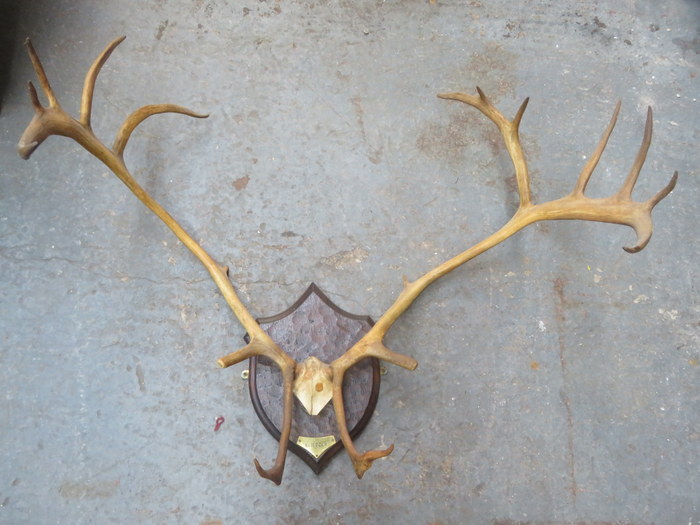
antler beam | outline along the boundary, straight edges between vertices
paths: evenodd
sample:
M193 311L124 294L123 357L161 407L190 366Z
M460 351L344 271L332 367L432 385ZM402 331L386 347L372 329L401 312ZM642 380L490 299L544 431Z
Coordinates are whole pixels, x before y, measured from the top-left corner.
M404 280L403 289L394 303L362 338L342 356L331 364L334 381L334 404L342 440L350 456L357 474L360 479L375 459L391 454L393 445L384 450L376 450L360 453L354 447L347 428L342 396L342 380L347 369L366 357L376 357L412 370L418 365L412 358L392 352L384 346L383 339L393 324L431 283L470 260L507 239L527 226L536 222L548 220L582 220L620 224L632 227L638 236L635 246L623 248L631 254L643 249L649 241L653 231L651 212L655 206L674 189L678 176L676 171L667 185L653 197L643 202L633 202L631 195L650 147L652 132L652 109L648 109L643 141L628 176L619 191L611 197L596 199L585 197L584 192L615 125L620 107L618 102L611 120L593 154L582 170L573 191L565 197L540 204L532 204L529 174L519 135L519 126L529 99L525 99L513 119L509 121L491 102L477 86L478 96L461 93L439 94L440 98L461 101L479 110L498 127L514 167L519 192L519 206L512 218L498 231L465 251L431 270L415 281Z
M141 122L150 116L163 113L178 113L199 118L208 117L180 106L167 104L145 106L132 113L123 123L116 136L113 147L109 148L96 137L91 128L91 116L94 88L98 74L108 58L125 37L119 37L111 42L93 63L85 78L79 120L74 119L62 109L52 89L40 60L30 40L26 41L27 49L42 89L48 100L48 107L41 106L35 86L30 82L28 86L30 98L35 114L20 139L17 149L22 159L28 159L40 144L51 135L65 136L74 140L90 153L99 159L155 214L200 261L208 271L233 312L250 336L250 343L243 348L218 360L220 367L228 367L254 355L264 356L274 361L281 370L284 381L284 399L283 428L276 459L273 467L267 470L262 468L256 458L254 462L260 475L280 485L282 478L292 420L292 385L294 377L295 361L283 351L279 347L258 324L237 295L228 277L228 268L217 263L175 220L170 214L139 185L126 167L123 156L124 150L133 131Z

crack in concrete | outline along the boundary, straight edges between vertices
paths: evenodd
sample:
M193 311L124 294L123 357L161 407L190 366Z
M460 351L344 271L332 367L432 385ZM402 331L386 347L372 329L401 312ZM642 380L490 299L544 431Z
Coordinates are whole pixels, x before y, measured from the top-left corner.
M187 285L194 285L210 280L205 277L194 279L187 279L177 276L171 276L166 280L157 280L149 277L127 274L118 270L112 275L97 271L90 265L86 266L84 260L75 260L65 257L56 255L44 257L26 257L26 258L14 256L7 253L7 248L0 248L0 257L17 264L24 264L28 265L39 264L41 265L53 262L58 262L70 265L76 267L82 271L90 273L106 280L112 280L117 279L123 282L128 282L132 280L144 281L158 285L162 285L169 284L170 281L179 281Z
M557 324L560 370L561 370L563 386L560 391L560 398L564 406L566 413L567 437L567 458L568 476L570 480L569 490L571 494L574 507L576 509L576 501L579 490L576 478L574 438L574 417L570 399L567 391L568 377L568 371L566 357L566 342L563 333L564 326L566 319L566 310L567 300L564 293L565 281L561 278L554 279L555 305L555 316Z

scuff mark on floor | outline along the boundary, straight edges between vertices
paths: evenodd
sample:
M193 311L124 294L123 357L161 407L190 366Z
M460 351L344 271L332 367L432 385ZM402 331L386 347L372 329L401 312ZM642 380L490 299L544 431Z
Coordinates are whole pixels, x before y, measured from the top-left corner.
M567 301L564 290L566 282L561 278L554 279L555 313L555 317L557 324L558 341L559 351L559 360L563 385L560 391L560 398L564 406L566 413L567 437L567 459L568 475L570 482L569 488L574 506L576 505L576 497L579 490L576 479L574 437L574 429L573 412L570 399L567 391L568 377L568 371L566 359L566 341L564 335L564 327L566 320L566 313Z
M142 364L138 358L135 358L135 373L138 381L139 389L142 393L146 393L146 388L144 370Z
M324 265L330 266L338 270L363 262L369 255L369 251L361 247L357 247L350 250L346 250L340 251L332 255L322 258L320 262Z

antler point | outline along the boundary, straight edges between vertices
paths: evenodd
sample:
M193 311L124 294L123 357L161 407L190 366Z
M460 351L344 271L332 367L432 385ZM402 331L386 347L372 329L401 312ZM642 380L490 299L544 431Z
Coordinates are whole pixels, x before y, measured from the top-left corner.
M531 97L526 97L521 105L518 110L513 120L513 123L517 131L517 129L518 129L523 115L528 105L530 98Z
M17 151L19 155L23 160L27 160L38 146L40 144L36 141L31 142L33 143L27 144L23 144L21 143L17 145Z
M30 80L27 85L28 92L32 106L36 111L41 111L44 109L39 100L37 92L35 86Z
M665 187L661 190L653 197L647 201L648 210L651 211L656 205L673 191L676 185L678 178L678 171L674 171L674 173L672 177Z
M278 487L281 483L282 479L282 473L278 472L278 469L274 468L267 470L263 469L258 460L254 457L254 464L259 475L264 478L274 482Z

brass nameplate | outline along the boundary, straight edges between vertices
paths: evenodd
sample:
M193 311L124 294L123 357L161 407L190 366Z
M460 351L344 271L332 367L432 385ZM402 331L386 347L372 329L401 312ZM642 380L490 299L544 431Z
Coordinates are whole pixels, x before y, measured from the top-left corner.
M311 437L299 436L296 444L306 450L317 459L328 449L336 443L336 438L332 435L327 436Z

